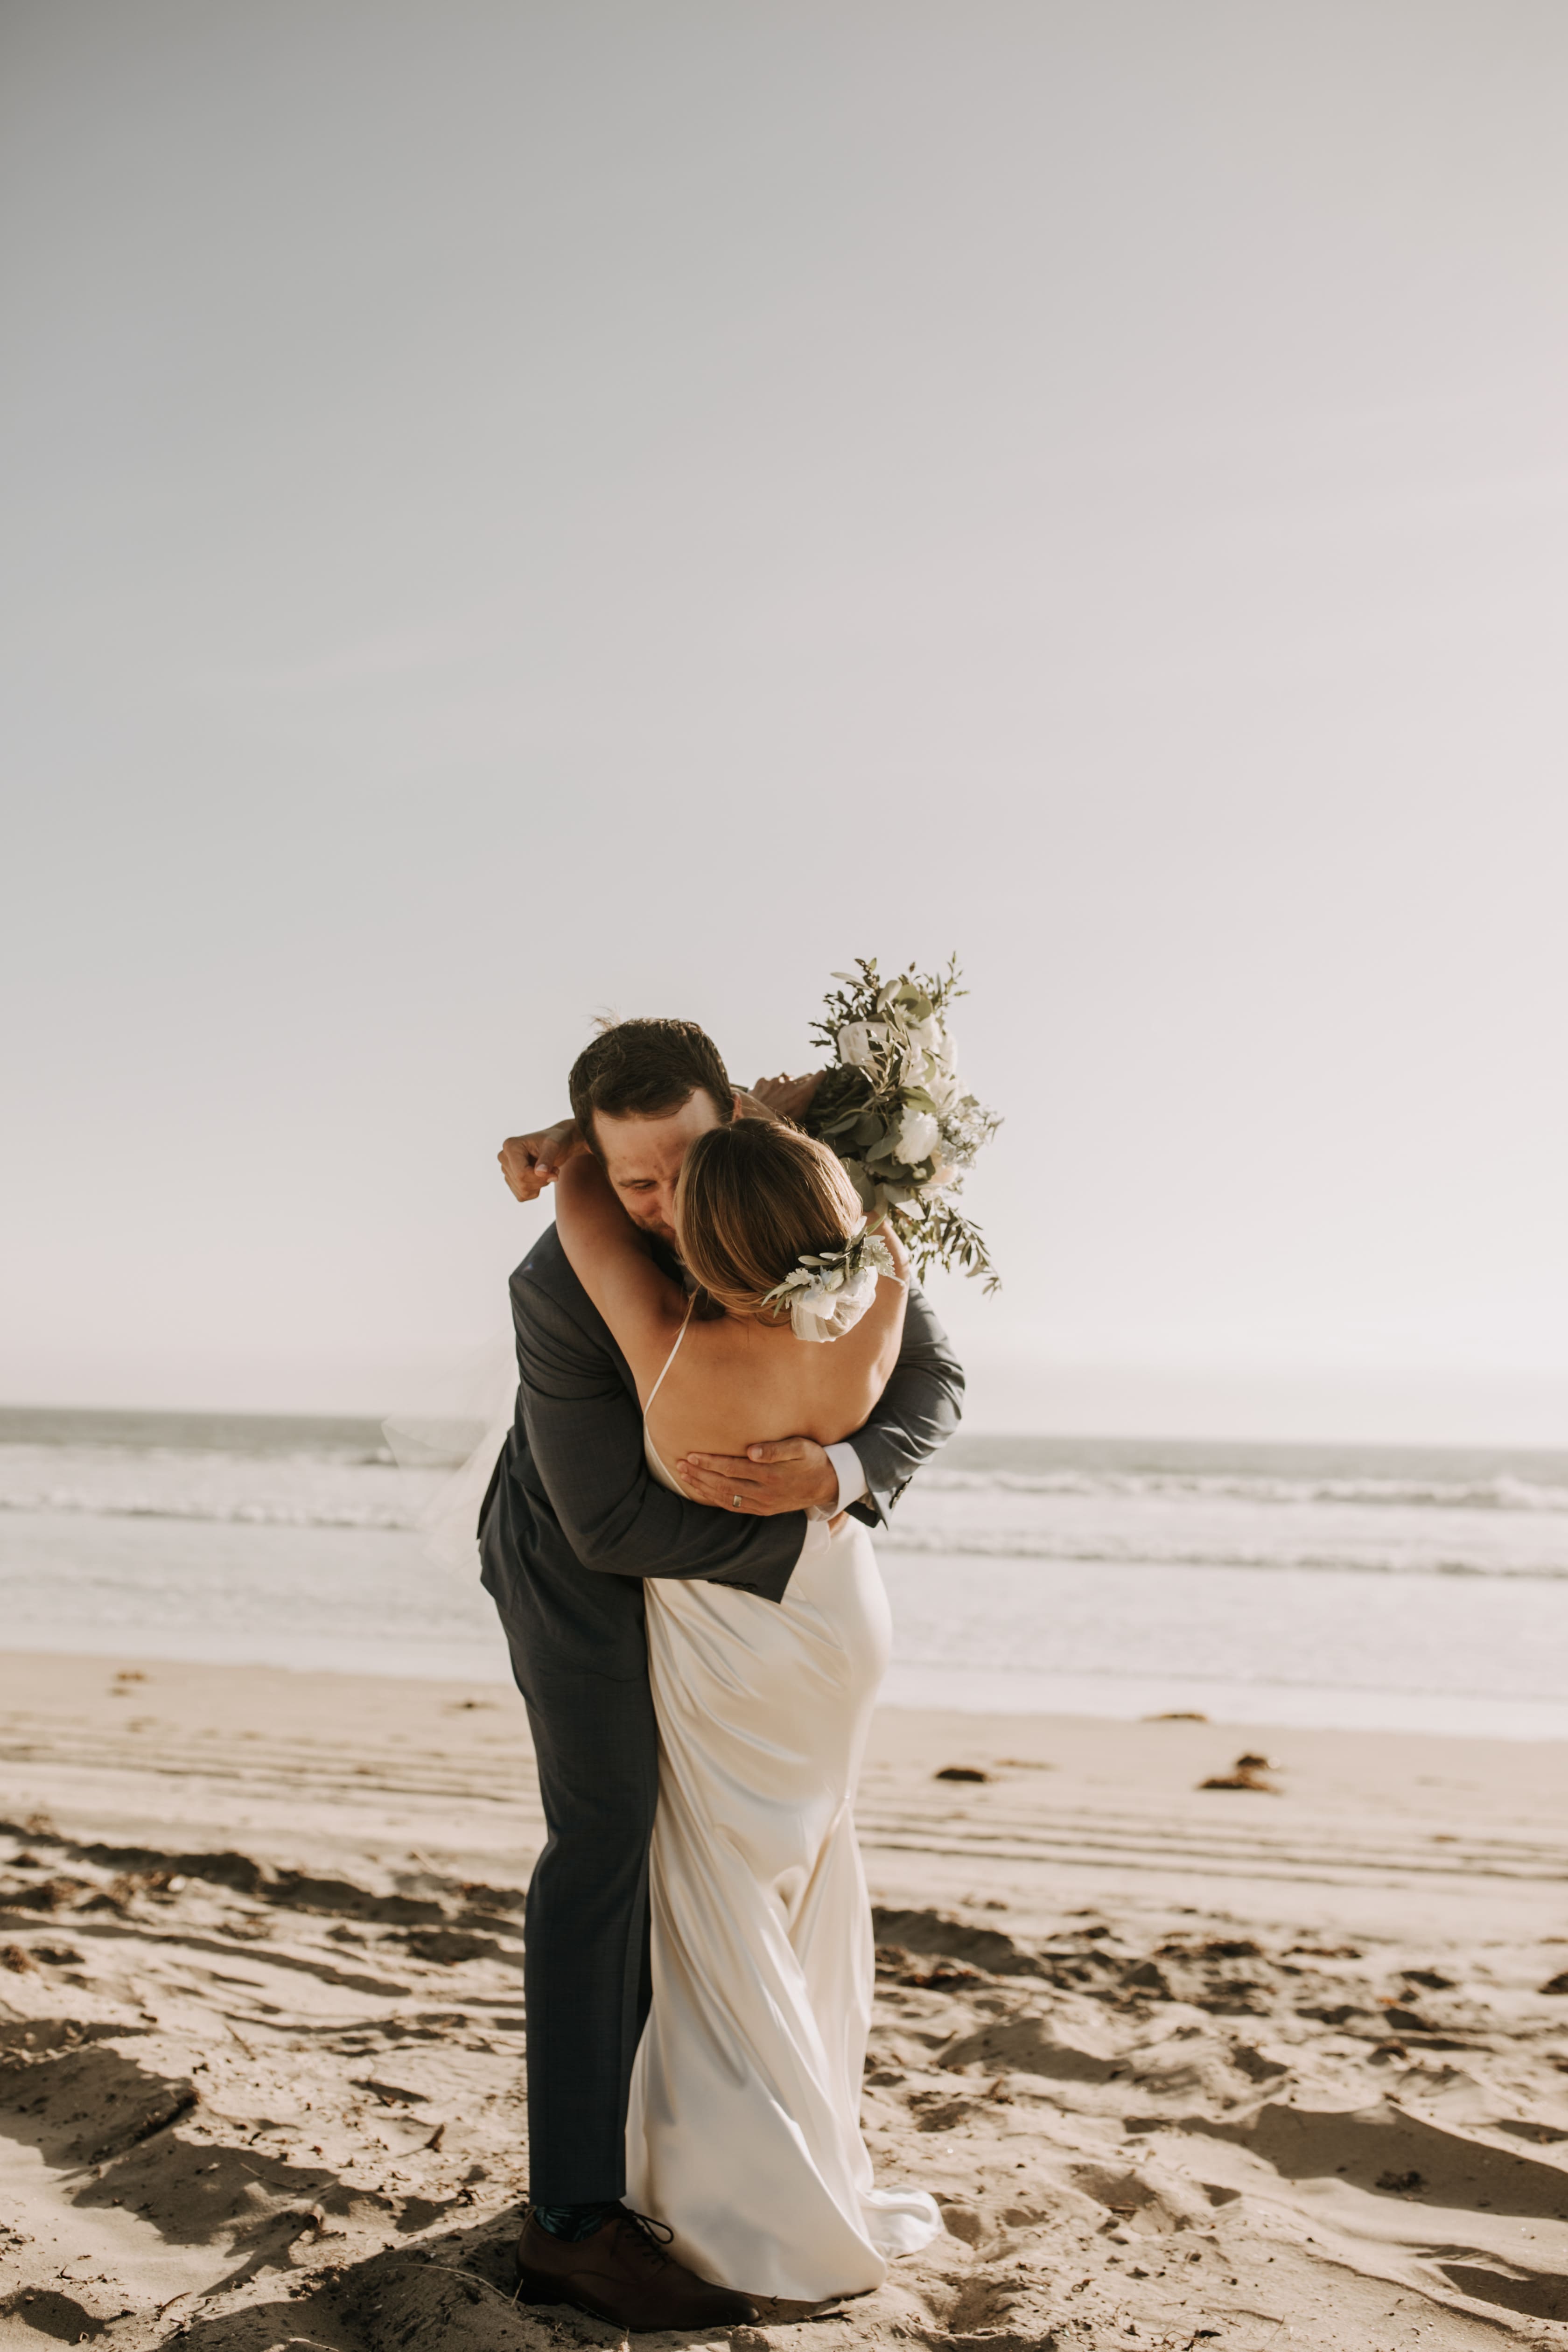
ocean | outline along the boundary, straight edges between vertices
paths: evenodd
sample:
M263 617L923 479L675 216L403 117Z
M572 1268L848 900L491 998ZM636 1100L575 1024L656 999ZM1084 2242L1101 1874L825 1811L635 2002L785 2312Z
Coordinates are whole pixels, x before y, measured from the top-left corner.
M961 1435L912 1485L878 1543L897 1629L889 1702L987 1713L1068 1712L1131 1717L1188 1709L1222 1721L1568 1738L1568 1453ZM12 1409L0 1410L0 1607L10 1648L504 1681L509 1669L490 1604L468 1570L435 1563L416 1522L450 1472L399 1465L376 1423L349 1419Z

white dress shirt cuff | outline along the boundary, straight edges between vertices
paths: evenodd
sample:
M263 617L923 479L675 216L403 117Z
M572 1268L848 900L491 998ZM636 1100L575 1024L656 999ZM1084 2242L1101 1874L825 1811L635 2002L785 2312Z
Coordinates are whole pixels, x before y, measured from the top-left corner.
M834 1465L838 1478L838 1493L835 1511L841 1511L868 1493L868 1479L861 1459L853 1444L846 1440L826 1448L829 1460Z
M807 1516L814 1520L827 1520L868 1493L868 1481L860 1457L851 1443L844 1441L826 1448L828 1459L835 1470L838 1483L837 1498L830 1508L812 1507Z

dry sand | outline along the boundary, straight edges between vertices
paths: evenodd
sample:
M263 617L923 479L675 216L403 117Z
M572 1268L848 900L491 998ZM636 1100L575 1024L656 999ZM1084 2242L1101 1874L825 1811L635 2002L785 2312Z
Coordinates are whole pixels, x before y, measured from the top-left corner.
M1224 2352L1568 2343L1568 1748L1431 1738L887 1713L879 1719L859 1811L884 1949L865 2116L881 2177L927 2185L944 2206L949 2232L873 2296L816 2317L773 2310L737 2347L1215 2347ZM0 2346L102 2340L113 2352L175 2343L204 2352L572 2347L618 2340L585 2318L513 2306L510 2251L525 2176L519 1904L541 1830L521 1706L490 1687L24 1656L0 1668ZM1200 1789L1252 1749L1254 1788Z

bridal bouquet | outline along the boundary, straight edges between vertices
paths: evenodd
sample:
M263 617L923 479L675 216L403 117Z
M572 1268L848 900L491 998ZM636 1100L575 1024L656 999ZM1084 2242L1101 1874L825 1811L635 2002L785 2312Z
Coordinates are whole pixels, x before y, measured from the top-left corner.
M980 1231L957 1205L964 1171L1001 1122L963 1087L955 1068L946 1008L963 991L955 958L944 974L931 978L909 970L884 983L875 961L857 960L856 971L831 975L842 985L825 999L825 1017L811 1031L832 1058L802 1123L841 1158L869 1217L894 1214L919 1273L935 1265L984 1276L987 1292L1000 1287Z

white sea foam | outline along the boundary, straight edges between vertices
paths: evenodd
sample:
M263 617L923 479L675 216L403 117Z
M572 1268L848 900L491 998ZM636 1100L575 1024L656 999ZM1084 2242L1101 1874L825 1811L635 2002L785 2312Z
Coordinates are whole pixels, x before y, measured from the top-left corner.
M1236 1472L1112 1471L1064 1469L1041 1472L933 1468L921 1474L921 1486L927 1492L1062 1496L1223 1497L1262 1504L1349 1503L1390 1507L1568 1513L1568 1486L1551 1485L1503 1474L1479 1480L1335 1476L1291 1477Z
M288 1501L242 1498L226 1502L126 1495L110 1499L60 1489L46 1489L34 1493L0 1496L0 1511L115 1517L195 1520L217 1525L251 1525L289 1528L408 1529L416 1525L415 1510L401 1503L334 1506L327 1503L294 1504Z
M897 1520L877 1538L879 1549L887 1552L925 1556L951 1555L1091 1564L1110 1563L1154 1569L1200 1566L1272 1571L1292 1570L1373 1575L1533 1578L1568 1581L1568 1559L1559 1562L1511 1562L1448 1556L1439 1549L1381 1549L1373 1546L1347 1544L1316 1553L1282 1544L1268 1549L1248 1549L1213 1540L1157 1543L1143 1536L1104 1537L1091 1542L1035 1529L972 1530L911 1527Z
M178 1448L0 1444L0 1510L81 1517L144 1517L293 1528L403 1529L414 1527L419 1510L445 1473L398 1469L386 1458L304 1453L273 1455Z
M1280 1521L1327 1506L1418 1517L1453 1512L1525 1515L1563 1519L1563 1559L1520 1563L1514 1573L1568 1574L1568 1486L1501 1474L1483 1479L1290 1476L1238 1471L949 1469L937 1465L921 1474L889 1538L900 1549L1064 1558L1218 1559L1235 1566L1357 1565L1374 1574L1409 1566L1405 1552L1369 1544L1321 1557L1284 1533ZM0 1444L0 1510L189 1519L287 1527L408 1528L446 1470L398 1467L387 1452L272 1454L184 1448ZM1250 1506L1276 1533L1259 1544L1159 1543L1108 1536L1104 1547L1062 1533L1056 1506L1100 1507L1109 1528L1131 1507L1166 1505L1197 1519L1196 1506ZM1508 1566L1448 1545L1420 1562L1436 1572L1510 1573ZM1011 1500L1015 1507L1008 1525L993 1524L995 1506ZM935 1517L942 1533L920 1523Z

